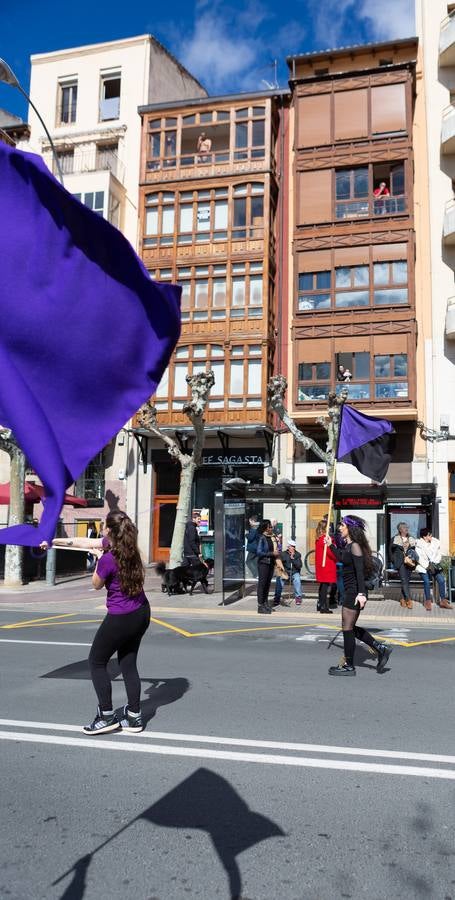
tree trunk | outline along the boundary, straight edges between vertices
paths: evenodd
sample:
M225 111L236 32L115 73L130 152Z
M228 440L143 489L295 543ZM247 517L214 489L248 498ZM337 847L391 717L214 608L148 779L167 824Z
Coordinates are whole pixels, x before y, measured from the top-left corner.
M11 459L10 474L10 498L8 526L24 523L24 494L25 472L25 456L16 445L9 453ZM23 583L23 563L24 547L14 545L7 545L5 549L5 562L4 585L8 587L20 587Z
M173 534L170 552L169 568L171 569L181 565L183 553L183 548L185 528L190 512L191 495L194 476L197 466L192 456L188 458L188 463L183 462L182 465L179 492L174 529Z

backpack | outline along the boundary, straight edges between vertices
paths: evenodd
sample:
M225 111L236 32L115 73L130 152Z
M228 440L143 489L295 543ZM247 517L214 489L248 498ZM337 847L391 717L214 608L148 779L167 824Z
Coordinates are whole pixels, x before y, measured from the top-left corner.
M373 589L381 586L382 582L382 578L383 564L379 556L373 556L372 559L373 565L373 569L365 580L365 586L367 590L373 590Z

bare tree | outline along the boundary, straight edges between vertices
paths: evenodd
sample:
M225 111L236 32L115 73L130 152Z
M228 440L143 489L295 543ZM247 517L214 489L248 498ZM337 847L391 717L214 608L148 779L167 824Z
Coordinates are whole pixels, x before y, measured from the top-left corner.
M10 496L8 525L15 525L24 523L24 509L25 457L14 437L11 430L0 426L0 449L4 450L10 457ZM16 587L23 584L23 546L7 545L5 549L5 563L4 582L5 586Z
M137 421L140 427L159 438L165 443L170 456L180 464L181 468L180 488L170 554L170 568L174 568L180 565L182 558L185 527L189 514L194 473L201 463L204 438L204 415L211 389L215 381L213 370L191 376L187 375L186 380L191 390L191 399L184 407L184 411L192 423L194 430L194 441L192 453L184 452L175 439L163 433L158 426L156 416L156 408L150 400L142 406L137 415Z
M327 441L325 451L313 439L306 436L298 427L286 409L284 397L287 389L287 380L282 374L271 377L268 386L268 400L270 408L274 410L296 440L304 446L306 450L312 450L327 466L328 481L332 479L334 461L337 444L341 408L348 398L348 390L345 386L338 395L333 391L328 394L327 409L327 416L318 417L316 421L327 431Z

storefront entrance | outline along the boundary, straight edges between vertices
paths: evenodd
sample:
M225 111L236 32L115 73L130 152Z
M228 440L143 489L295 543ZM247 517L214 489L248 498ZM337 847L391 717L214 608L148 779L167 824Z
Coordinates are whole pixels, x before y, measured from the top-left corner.
M168 496L155 496L153 524L152 551L153 560L156 562L164 560L168 562L174 527L178 497L174 495Z

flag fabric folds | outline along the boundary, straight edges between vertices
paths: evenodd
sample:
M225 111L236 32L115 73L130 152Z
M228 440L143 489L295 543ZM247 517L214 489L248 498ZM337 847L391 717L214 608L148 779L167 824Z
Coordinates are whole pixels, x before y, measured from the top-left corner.
M52 539L67 489L157 387L180 334L180 289L176 286L154 283L124 235L73 197L54 178L39 157L0 144L0 424L11 429L26 458L43 483L46 496L44 511L38 529L23 524L0 530L0 542L36 546L40 541Z
M365 415L350 405L342 404L336 458L340 462L351 463L363 474L379 484L384 480L390 463L394 445L395 433L391 422L387 420Z

